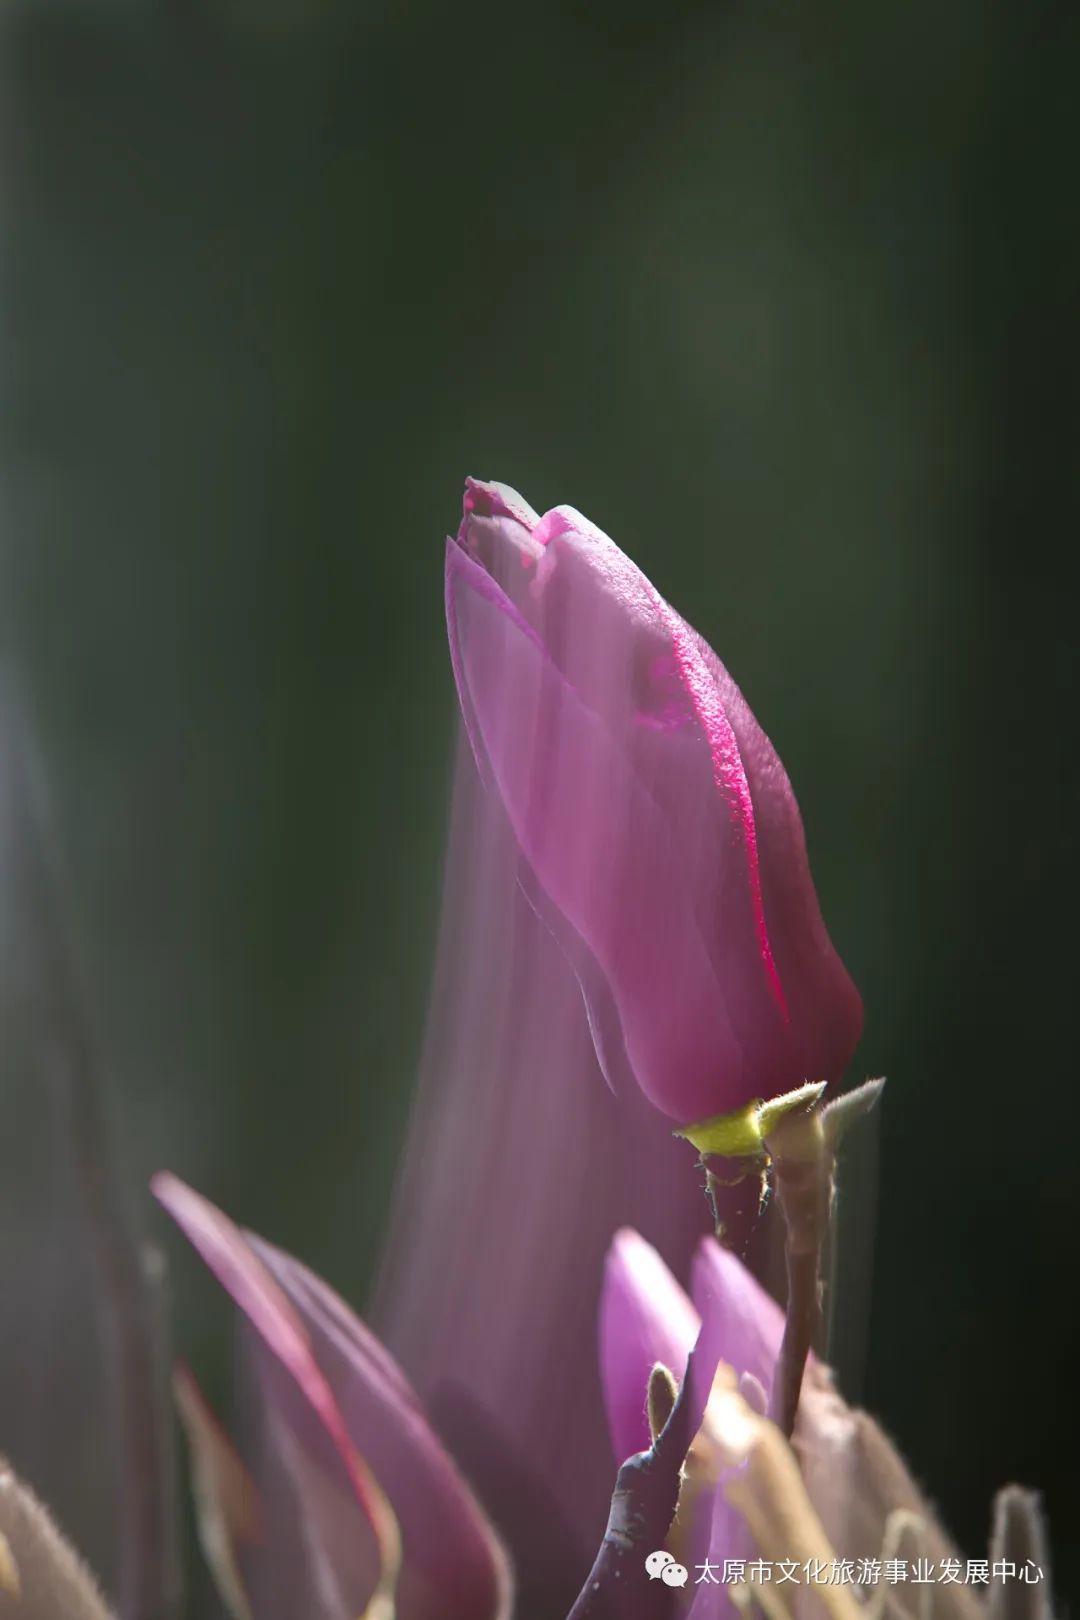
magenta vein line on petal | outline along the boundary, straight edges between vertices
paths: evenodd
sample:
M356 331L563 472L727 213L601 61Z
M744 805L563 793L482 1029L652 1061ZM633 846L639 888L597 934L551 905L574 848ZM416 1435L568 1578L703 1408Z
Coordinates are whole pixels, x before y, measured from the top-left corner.
M771 989L786 1024L791 1019L769 936L764 909L754 812L749 783L735 734L725 713L708 670L687 626L649 581L645 581L671 637L680 676L709 745L714 783L728 804L744 845L760 954Z

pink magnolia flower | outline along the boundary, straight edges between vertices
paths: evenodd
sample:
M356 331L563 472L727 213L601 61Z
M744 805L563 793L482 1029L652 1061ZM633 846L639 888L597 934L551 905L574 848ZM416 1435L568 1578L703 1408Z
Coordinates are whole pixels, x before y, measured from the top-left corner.
M691 1348L704 1322L720 1358L735 1371L751 1399L765 1408L784 1328L782 1313L735 1255L711 1238L702 1238L691 1267L691 1298L685 1293L655 1249L634 1231L626 1228L615 1235L606 1262L599 1317L601 1375L613 1449L618 1462L651 1444L644 1397L652 1367L661 1361L681 1382ZM745 1524L727 1502L720 1487L723 1469L713 1427L712 1400L704 1399L704 1423L691 1449L672 1546L691 1568L756 1555ZM735 1615L714 1590L698 1606L699 1620L715 1620L707 1605L713 1603L716 1615Z
M750 1408L764 1412L784 1330L781 1310L736 1256L708 1236L701 1241L691 1269L691 1297L684 1292L657 1252L633 1230L623 1229L614 1238L606 1264L599 1319L601 1369L612 1444L617 1462L650 1444L645 1396L652 1367L660 1360L681 1380L691 1347L702 1324L712 1346L735 1375ZM834 1554L855 1563L886 1557L891 1534L902 1535L902 1554L926 1558L936 1566L957 1557L956 1549L934 1517L899 1454L870 1416L844 1402L822 1362L809 1358L793 1441L809 1501ZM690 1620L732 1620L736 1613L721 1579L726 1561L760 1557L761 1549L725 1491L734 1471L725 1460L730 1419L723 1411L727 1395L721 1378L705 1407L704 1421L691 1450L678 1521L673 1531L678 1551L691 1570ZM935 1587L934 1613L948 1620L984 1620L978 1598L968 1587ZM895 1620L919 1614L920 1588L889 1590L887 1612ZM793 1549L776 1548L765 1557L791 1556Z
M691 1267L691 1297L686 1294L657 1251L634 1230L618 1231L608 1253L601 1294L599 1320L600 1363L608 1421L616 1462L651 1444L645 1409L645 1392L651 1368L659 1360L680 1379L704 1316L708 1316L713 1339L723 1360L742 1377L751 1376L767 1398L785 1326L781 1310L737 1257L711 1237L702 1237ZM812 1377L819 1377L818 1363L811 1360Z
M248 1467L218 1429L188 1375L183 1375L177 1392L193 1449L204 1546L233 1613L256 1620L357 1620L506 1620L511 1605L511 1575L500 1544L466 1483L434 1434L411 1388L391 1356L329 1287L297 1261L251 1233L242 1232L215 1207L171 1174L154 1179L154 1191L240 1310L258 1386L254 1415L259 1435Z
M811 878L799 812L784 768L717 656L608 537L569 506L539 516L507 486L468 480L461 527L446 551L446 596L450 648L463 713L480 769L503 803L531 873L531 897L561 941L582 986L597 1052L609 1081L632 1076L655 1105L685 1125L794 1088L807 1079L838 1079L853 1053L862 1025L861 1001L825 932Z

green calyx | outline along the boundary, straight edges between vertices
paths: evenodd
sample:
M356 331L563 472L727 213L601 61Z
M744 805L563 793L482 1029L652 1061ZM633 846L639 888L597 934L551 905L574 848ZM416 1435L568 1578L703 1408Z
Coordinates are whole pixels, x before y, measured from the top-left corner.
M825 1082L811 1082L797 1089L768 1100L757 1099L741 1109L728 1114L714 1116L675 1132L676 1136L690 1141L704 1157L715 1156L758 1159L768 1153L766 1140L782 1121L795 1112L807 1113L817 1104L825 1089Z
M833 1101L817 1113L817 1106L826 1088L825 1082L813 1082L769 1100L757 1100L729 1114L714 1116L675 1132L675 1136L690 1141L704 1158L713 1156L759 1160L782 1151L799 1158L815 1144L801 1141L806 1133L799 1123L800 1117L809 1123L815 1115L819 1123L814 1133L815 1143L819 1134L827 1146L834 1150L846 1128L871 1110L879 1100L885 1081L873 1078Z

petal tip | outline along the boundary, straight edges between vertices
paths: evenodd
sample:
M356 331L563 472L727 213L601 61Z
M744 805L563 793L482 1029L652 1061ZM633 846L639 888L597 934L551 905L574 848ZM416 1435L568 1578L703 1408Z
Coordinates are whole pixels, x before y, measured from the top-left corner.
M466 522L470 517L487 518L508 518L516 521L531 531L536 527L540 520L539 516L517 491L510 486L494 481L483 480L466 476L463 498L463 515Z

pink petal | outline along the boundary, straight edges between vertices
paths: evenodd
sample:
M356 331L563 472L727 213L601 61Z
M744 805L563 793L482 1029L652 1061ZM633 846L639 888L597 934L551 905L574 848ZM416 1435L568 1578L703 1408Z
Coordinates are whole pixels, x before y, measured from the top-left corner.
M620 1029L603 1019L607 1048L626 1057L649 1098L685 1124L794 1087L808 1078L837 1079L849 1061L861 1030L862 1004L825 932L811 878L799 810L781 763L720 661L613 542L572 508L558 507L538 519L505 487L470 485L462 527L447 559L448 621L462 707L482 772L502 796L541 889L582 943L581 962L607 980L607 997L587 987L589 1003L616 1015ZM465 588L502 612L504 639L461 604ZM692 936L709 963L711 995L683 959ZM692 1058L676 1082L669 1027L674 1021ZM511 626L562 677L561 689L537 655L514 650ZM661 948L650 954L641 943L649 929ZM545 829L555 847L536 848Z
M655 1249L634 1231L626 1227L616 1234L608 1254L601 1295L599 1328L601 1377L616 1463L651 1445L645 1405L648 1379L654 1364L661 1361L682 1382L688 1357L701 1323L697 1312Z
M618 997L621 1031L628 1060L650 1100L674 1117L689 1121L716 1111L716 1099L726 1089L733 1107L747 1084L742 1052L728 1024L678 854L661 813L603 726L559 673L537 638L483 571L456 547L448 557L448 609L470 735L493 776L521 847L549 900L585 942Z
M398 1561L397 1529L393 1517L348 1433L330 1386L315 1360L307 1334L292 1305L231 1220L169 1172L157 1174L152 1183L154 1193L192 1243L254 1330L268 1429L276 1446L278 1463L291 1477L313 1585L312 1611L321 1620L344 1620L363 1612L375 1592L393 1590ZM270 1559L281 1559L279 1546L268 1547Z
M299 1262L249 1233L249 1243L297 1310L310 1337L313 1353L331 1388L352 1443L369 1465L395 1510L402 1532L403 1565L397 1593L398 1620L446 1614L470 1620L501 1620L509 1613L512 1583L506 1557L476 1500L432 1431L410 1386L393 1358L331 1289Z
M783 1334L784 1313L736 1255L708 1235L701 1240L694 1259L691 1276L691 1293L696 1307L716 1335L722 1359L739 1374L749 1373L759 1381L767 1395L770 1391Z
M178 1365L173 1380L175 1402L187 1437L190 1455L195 1511L201 1545L221 1598L234 1620L245 1620L252 1613L242 1568L247 1556L262 1537L261 1511L257 1490L249 1472L209 1406L190 1370Z

